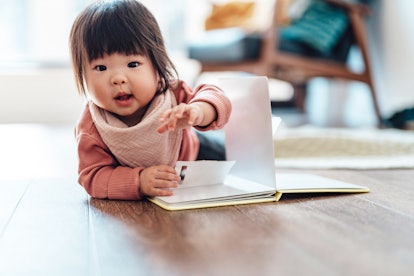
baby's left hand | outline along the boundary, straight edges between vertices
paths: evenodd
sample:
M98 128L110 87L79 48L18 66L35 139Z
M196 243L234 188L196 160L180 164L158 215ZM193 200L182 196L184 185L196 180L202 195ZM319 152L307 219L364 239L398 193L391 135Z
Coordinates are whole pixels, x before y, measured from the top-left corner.
M197 103L189 104L182 103L164 112L161 117L159 121L163 124L156 130L160 133L163 133L167 131L173 131L177 129L186 128L186 127L199 125L203 121L204 115L203 110L199 107Z

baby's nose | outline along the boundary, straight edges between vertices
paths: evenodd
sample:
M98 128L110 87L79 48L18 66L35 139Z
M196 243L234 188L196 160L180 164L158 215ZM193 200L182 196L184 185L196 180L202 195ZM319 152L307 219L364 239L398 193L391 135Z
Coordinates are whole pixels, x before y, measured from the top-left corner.
M119 74L115 75L112 78L112 83L115 85L125 84L126 83L126 79L123 75Z

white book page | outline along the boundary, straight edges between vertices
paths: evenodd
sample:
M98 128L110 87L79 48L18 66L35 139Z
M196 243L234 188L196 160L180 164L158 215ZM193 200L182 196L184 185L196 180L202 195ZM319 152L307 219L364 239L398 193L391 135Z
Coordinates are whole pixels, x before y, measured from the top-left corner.
M178 161L175 167L177 174L181 176L182 179L178 188L179 189L183 188L187 188L191 186L196 186L211 185L223 183L225 178L229 173L231 169L235 163L235 161L227 161L205 160L201 160L199 161Z
M215 201L219 202L220 200L240 197L260 195L268 195L270 196L276 192L275 189L272 189L267 186L246 180L232 175L228 175L225 180L224 183L212 185L196 186L185 188L174 189L174 193L172 196L156 197L158 199L170 204L177 203L181 203L199 201Z
M297 190L324 190L357 189L368 189L365 187L361 186L329 178L321 176L311 174L301 173L276 173L276 177L277 191L286 192Z
M182 182L179 187L173 190L174 194L172 196L156 197L158 199L170 204L199 201L211 201L239 197L261 195L271 195L275 193L275 189L258 183L229 174L230 171L235 162L233 161L186 161L184 162L177 162L176 169L177 173L184 175ZM182 171L185 169L184 173Z

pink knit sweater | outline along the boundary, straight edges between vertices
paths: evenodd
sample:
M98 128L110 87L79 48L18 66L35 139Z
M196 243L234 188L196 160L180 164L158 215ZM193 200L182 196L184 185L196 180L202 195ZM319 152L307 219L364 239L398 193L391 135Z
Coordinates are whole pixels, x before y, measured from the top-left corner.
M75 133L78 145L79 166L78 170L79 176L78 180L91 197L100 198L131 200L141 199L142 195L139 192L140 181L139 174L144 168L140 167L130 168L132 167L121 166L102 140L93 122L88 106L86 106L77 125ZM231 105L229 100L218 87L210 85L201 85L193 90L183 82L177 82L173 91L178 103L190 103L200 101L208 102L216 108L218 116L216 121L215 121L207 127L197 129L204 131L222 128L227 122L229 118L231 110ZM179 156L178 160L195 160L197 156L199 147L199 142L196 134L190 129L184 129Z

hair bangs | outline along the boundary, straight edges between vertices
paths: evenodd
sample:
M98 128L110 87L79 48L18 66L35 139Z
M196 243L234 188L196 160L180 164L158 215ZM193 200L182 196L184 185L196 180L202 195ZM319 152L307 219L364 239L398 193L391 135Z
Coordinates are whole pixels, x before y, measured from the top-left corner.
M85 45L87 56L89 61L102 57L104 54L123 53L129 55L134 55L138 54L149 55L146 51L146 47L140 43L141 39L137 36L137 32L132 29L117 13L102 13L102 16L95 18L94 28L90 28L85 34Z

